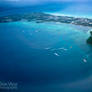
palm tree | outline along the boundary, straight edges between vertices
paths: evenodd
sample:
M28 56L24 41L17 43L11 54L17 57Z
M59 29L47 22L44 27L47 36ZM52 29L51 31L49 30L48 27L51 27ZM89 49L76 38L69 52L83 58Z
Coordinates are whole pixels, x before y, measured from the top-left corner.
M92 31L90 31L91 36L87 39L87 43L90 44L92 44Z
M92 31L90 31L91 36L92 38Z

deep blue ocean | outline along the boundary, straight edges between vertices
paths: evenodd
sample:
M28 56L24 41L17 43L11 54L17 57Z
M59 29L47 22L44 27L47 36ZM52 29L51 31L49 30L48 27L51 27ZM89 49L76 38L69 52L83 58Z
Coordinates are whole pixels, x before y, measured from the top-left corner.
M92 3L90 2L89 2L85 3L87 2L83 3L84 2L79 3L69 2L71 3L67 2L59 3L54 2L56 3L49 3L38 5L31 6L19 7L14 7L4 6L4 8L1 8L0 6L0 16L9 15L10 14L23 13L38 12L43 12L55 14L60 15L65 15L68 16L66 15L70 16L81 17L85 17L92 18Z
M0 91L3 92L32 92L92 92L92 46L86 43L86 41L90 35L89 31L92 29L92 28L69 24L51 22L37 23L35 21L31 22L24 22L18 21L20 22L0 23L0 82L6 82L10 81L13 82L18 83L18 89ZM7 11L1 12L1 16L13 14L18 13L19 10L16 9L12 11L11 10ZM52 13L55 10L51 11L48 7L48 10L42 10L40 11ZM21 10L21 13L28 13L30 9L26 8L28 10ZM70 14L70 12L67 14L71 15L73 14L72 10ZM57 8L54 13L58 13ZM57 6L52 6L55 7Z

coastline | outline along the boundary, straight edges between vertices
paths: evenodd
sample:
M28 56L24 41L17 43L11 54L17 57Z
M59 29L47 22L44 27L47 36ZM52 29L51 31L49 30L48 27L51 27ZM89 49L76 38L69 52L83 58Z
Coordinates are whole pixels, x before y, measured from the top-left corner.
M64 23L78 25L92 27L92 19L87 18L73 17L67 16L63 16L57 15L59 16L54 15L41 12L34 12L30 13L20 14L11 15L0 17L0 23L13 22L22 21L26 22L24 21L28 22L35 21L38 23L49 22L55 22Z
M81 16L69 14L60 13L48 12L44 12L44 13L57 16L65 16L78 18L85 18L92 19L92 16L90 16L84 15L86 16L80 15Z

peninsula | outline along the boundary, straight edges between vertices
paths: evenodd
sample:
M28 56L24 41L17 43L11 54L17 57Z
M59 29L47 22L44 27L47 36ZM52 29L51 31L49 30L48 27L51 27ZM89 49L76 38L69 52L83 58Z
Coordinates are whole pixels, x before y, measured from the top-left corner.
M0 23L12 22L23 21L29 22L34 21L38 22L36 23L50 22L56 22L65 23L77 25L87 26L92 27L92 19L84 18L80 18L65 16L58 16L44 13L40 13L34 12L35 13L23 14L9 15L8 16L0 17Z

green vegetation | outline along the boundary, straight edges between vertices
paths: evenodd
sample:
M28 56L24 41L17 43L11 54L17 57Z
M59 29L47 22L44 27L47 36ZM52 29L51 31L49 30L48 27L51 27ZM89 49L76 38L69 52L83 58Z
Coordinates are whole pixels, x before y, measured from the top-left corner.
M26 22L24 21L29 22L34 21L38 23L47 22L56 22L65 23L77 25L87 26L92 27L92 19L84 18L80 18L65 16L56 16L48 14L42 13L34 13L36 12L28 14L13 15L8 16L0 17L0 23L13 22L22 21Z
M90 31L91 36L87 39L87 43L90 44L92 44L92 31Z

